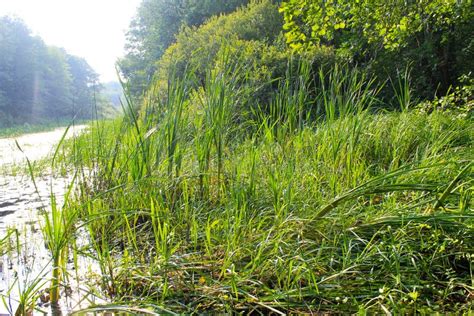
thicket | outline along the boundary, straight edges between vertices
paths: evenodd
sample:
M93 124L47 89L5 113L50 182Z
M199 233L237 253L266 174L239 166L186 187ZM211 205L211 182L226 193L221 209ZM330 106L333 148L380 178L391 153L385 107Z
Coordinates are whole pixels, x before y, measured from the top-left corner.
M168 47L161 58L156 63L157 70L147 92L145 97L148 101L166 97L167 86L171 77L179 80L192 73L193 86L197 90L196 95L200 94L209 72L218 71L223 63L232 64L238 72L245 73L247 77L241 77L239 85L247 85L246 91L252 91L252 102L248 104L235 104L233 109L243 115L253 115L255 110L260 106L266 108L281 87L282 81L287 76L296 78L298 71L298 65L303 62L310 67L309 71L316 74L321 66L328 69L337 63L333 48L323 47L299 54L294 54L286 48L282 31L283 20L278 11L278 5L271 1L256 1L227 15L212 17L199 27L183 27L176 37L176 42ZM222 60L222 56L226 56L226 60ZM141 108L145 111L145 106Z
M314 47L329 46L333 47L339 55L364 68L382 82L395 79L408 68L415 70L410 79L415 98L428 99L446 94L450 87L457 85L461 76L470 75L473 69L474 41L472 35L474 31L474 13L472 0L435 0L399 1L367 0L362 1L338 0L284 0L280 9L285 18L284 28L287 41L293 51L305 51ZM386 92L388 99L390 94Z
M250 0L144 0L140 5L127 33L127 55L119 61L121 73L126 81L130 83L129 90L134 97L141 97L148 87L157 68L156 61L160 59L167 48L175 42L175 38L183 26L191 27L200 25L213 16L231 12L241 6L248 4Z
M452 88L463 85L459 78L472 78L472 38L465 35L473 32L474 28L470 1L448 2L438 6L430 2L410 3L394 3L388 6L376 1L367 1L358 6L349 1L339 4L332 2L308 2L295 0L279 2L271 1L255 1L229 14L211 17L201 25L182 27L179 32L173 32L173 39L163 44L153 61L153 71L145 85L151 95L156 96L163 92L171 70L178 78L189 69L193 71L197 85L201 85L206 72L219 63L215 56L223 49L230 51L230 59L238 61L243 68L252 69L251 83L258 92L253 107L260 103L268 103L280 86L279 81L296 70L288 71L288 65L303 60L310 62L312 74L317 74L321 66L345 65L363 70L364 75L374 79L381 88L381 97L384 107L393 109L400 107L399 96L409 89L412 106L421 101L442 97ZM135 38L135 45L143 42L142 53L148 55L158 51L144 43L154 40L164 29L158 27L154 36L144 34L142 39ZM135 82L130 80L131 91L136 91ZM416 68L416 76L411 72Z
M318 312L367 313L426 313L471 311L473 230L472 201L473 166L470 157L474 133L472 121L472 79L467 68L460 69L464 79L451 78L447 95L436 96L434 90L423 91L410 67L419 65L395 60L395 51L377 52L360 60L361 50L338 46L336 42L314 43L296 48L286 46L289 9L267 0L253 2L227 15L212 17L198 27L183 27L155 64L154 78L139 106L132 106L133 96L128 96L130 107L121 123L97 126L90 135L77 141L73 151L79 170L93 170L92 182L85 173L78 203L71 203L70 210L85 220L94 254L98 254L102 273L96 282L102 286L102 294L119 303L148 305L161 312L314 313ZM411 55L411 36L398 38L401 60ZM338 29L348 30L349 26L339 24Z
M474 216L472 203L473 164L472 78L467 68L449 78L448 94L438 96L432 90L423 92L416 78L429 68L439 75L436 63L418 64L411 36L427 30L415 30L409 36L393 35L388 46L372 50L373 42L356 32L356 14L367 21L362 26L371 35L372 26L396 21L397 32L416 25L416 18L428 23L428 30L441 23L432 35L448 36L453 29L443 17L433 22L422 6L415 10L413 2L391 2L393 14L401 14L401 20L384 20L388 8L374 7L382 11L358 11L349 1L324 1L327 6L316 7L314 1L285 1L280 7L270 0L254 1L235 12L210 18L199 27L184 27L158 51L143 42L164 34L145 34L137 42L143 53L161 57L152 61L154 81L126 81L133 94L125 94L128 107L123 118L114 122L96 122L90 132L69 143L65 156L56 151L67 167L74 166L78 183L75 200L69 191L63 208L54 207L44 233L50 239L49 248L55 257L51 291L58 291L69 247L73 253L88 256L101 270L88 276L87 291L117 304L145 306L161 313L260 313L261 314L364 313L469 313L473 307ZM140 105L133 104L144 82L148 89ZM151 61L141 64L126 77L139 76ZM448 16L459 2L444 1ZM407 11L415 25L400 24ZM350 38L361 46L342 45L339 41ZM451 52L462 61L467 50ZM79 246L77 234L89 242ZM462 17L464 31L471 25ZM360 1L362 9L371 1ZM290 36L300 34L295 43Z

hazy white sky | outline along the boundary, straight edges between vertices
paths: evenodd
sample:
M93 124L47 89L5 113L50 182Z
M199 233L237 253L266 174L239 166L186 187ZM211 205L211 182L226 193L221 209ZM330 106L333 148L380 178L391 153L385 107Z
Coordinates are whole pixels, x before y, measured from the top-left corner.
M116 80L115 63L116 59L124 54L125 32L141 0L0 0L0 16L9 15L15 15L24 20L34 35L39 35L47 44L65 48L68 53L85 58L89 63L101 76L102 81Z

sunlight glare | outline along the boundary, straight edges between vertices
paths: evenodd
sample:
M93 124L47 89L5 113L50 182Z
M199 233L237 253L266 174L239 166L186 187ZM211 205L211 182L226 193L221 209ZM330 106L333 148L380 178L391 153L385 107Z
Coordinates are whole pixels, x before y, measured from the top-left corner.
M116 59L124 55L125 33L140 1L140 0L26 0L0 0L0 16L9 15L14 15L24 20L34 35L40 36L47 44L65 48L68 53L85 58L89 63L101 76L102 81L116 80L115 63Z

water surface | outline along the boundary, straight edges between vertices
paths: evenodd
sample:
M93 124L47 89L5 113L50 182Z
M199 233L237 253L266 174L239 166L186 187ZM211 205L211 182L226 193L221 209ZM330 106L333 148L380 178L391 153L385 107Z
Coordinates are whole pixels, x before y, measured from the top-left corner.
M30 175L22 170L26 170L26 156L32 164L52 154L65 133L66 128L60 128L53 131L22 135L18 137L0 139L0 240L10 231L16 231L9 243L4 243L0 250L0 296L7 297L6 302L11 305L8 309L0 300L0 315L10 313L15 310L17 304L16 297L31 281L46 274L45 268L49 265L49 255L45 248L40 228L40 212L47 212L50 206L51 194L55 196L59 205L70 181L68 176L54 176L50 174L35 176L35 186ZM70 127L65 137L70 138L84 131L85 125ZM17 255L12 251L5 251L10 245L12 249L20 247L21 255Z
M34 212L40 208L48 206L51 192L61 196L67 183L67 177L58 177L54 178L50 175L35 177L36 188L30 176L21 171L18 175L12 172L13 167L17 166L19 170L25 170L26 158L32 163L46 157L53 152L63 136L67 128L60 128L53 131L29 134L16 137L0 139L0 233L6 229L9 225L14 226L20 220L33 211ZM71 127L66 135L66 138L73 137L85 129L85 125ZM18 149L17 142L20 147L23 150Z

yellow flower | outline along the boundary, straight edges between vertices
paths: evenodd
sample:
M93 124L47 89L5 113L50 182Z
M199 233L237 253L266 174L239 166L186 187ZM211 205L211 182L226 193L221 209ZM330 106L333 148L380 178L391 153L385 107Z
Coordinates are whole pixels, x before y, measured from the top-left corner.
M416 301L419 296L419 293L415 290L413 291L408 293L408 294L413 301Z

